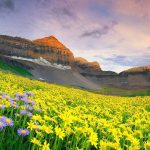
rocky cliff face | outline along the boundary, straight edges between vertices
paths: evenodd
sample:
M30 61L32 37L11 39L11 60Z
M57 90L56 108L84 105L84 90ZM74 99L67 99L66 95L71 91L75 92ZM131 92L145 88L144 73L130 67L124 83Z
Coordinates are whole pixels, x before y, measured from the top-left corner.
M80 72L90 72L92 73L101 71L100 66L98 63L99 62L88 62L86 59L79 57L74 58L73 53L67 48L59 41L53 36L49 36L51 37L47 37L40 39L34 40L33 42L39 45L46 46L48 46L52 48L61 53L61 55L67 55L69 59L69 60L72 64L73 67L78 68L76 69Z
M46 45L38 44L35 42L21 38L16 37L4 36L0 36L0 54L4 55L13 56L17 56L29 58L38 58L42 57L47 60L51 62L55 62L56 63L68 65L72 63L74 61L74 57L72 53L68 49L64 49L58 48L51 46L53 47Z
M40 46L44 46L48 47L53 51L54 55L51 57L55 60L65 61L69 62L69 64L73 62L74 61L74 57L72 52L59 41L53 36L48 36L50 37L47 37L39 39L33 41L34 43Z
M150 66L144 66L140 67L134 67L124 71L119 74L123 75L136 74L145 74L149 72L150 72Z
M31 41L26 39L16 37L4 36L1 35L0 38L0 53L1 55L16 56L28 58L34 58L34 59L42 57L43 58L53 63L63 64L66 65L70 65L77 69L79 72L83 73L87 73L94 74L100 71L101 71L99 64L96 62L89 62L83 58L74 58L74 56L72 52L59 41L53 36L47 37L44 38Z
M92 71L97 72L101 71L100 64L99 66L98 62L89 62L85 59L80 57L76 57L74 63L75 65L82 69L86 71Z

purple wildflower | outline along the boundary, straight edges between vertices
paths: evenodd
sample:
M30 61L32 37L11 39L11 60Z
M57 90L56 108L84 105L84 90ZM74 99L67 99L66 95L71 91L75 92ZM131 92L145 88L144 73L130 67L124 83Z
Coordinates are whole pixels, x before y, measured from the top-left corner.
M37 103L35 101L31 101L31 105L35 105Z
M8 118L4 116L2 118L2 122L7 126L13 126L14 124L13 120L10 118Z
M25 136L29 135L29 130L27 129L19 128L17 131L18 135L21 136Z
M29 100L26 98L22 98L24 99L20 99L27 104L29 103Z
M2 122L8 117L4 116L1 116L0 118L0 122L1 120Z
M28 97L27 96L27 95L24 94L24 95L17 93L16 94L16 98L14 98L18 100L22 100Z
M20 110L20 114L25 115L27 114L27 111L25 110Z
M2 97L4 99L8 96L5 94L3 94Z
M5 127L6 126L4 122L0 121L0 128L2 131L3 127Z

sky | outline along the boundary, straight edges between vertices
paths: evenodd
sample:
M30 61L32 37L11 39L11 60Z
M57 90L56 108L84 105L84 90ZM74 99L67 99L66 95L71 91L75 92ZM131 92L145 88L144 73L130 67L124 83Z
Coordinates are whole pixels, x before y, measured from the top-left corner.
M0 0L0 34L5 35L16 36L26 38L31 40L48 36L53 35L57 38L73 52L76 57L83 57L91 61L98 61L100 65L103 70L110 70L118 72L122 71L131 67L137 66L141 66L150 65L150 12L149 14L150 6L150 0Z

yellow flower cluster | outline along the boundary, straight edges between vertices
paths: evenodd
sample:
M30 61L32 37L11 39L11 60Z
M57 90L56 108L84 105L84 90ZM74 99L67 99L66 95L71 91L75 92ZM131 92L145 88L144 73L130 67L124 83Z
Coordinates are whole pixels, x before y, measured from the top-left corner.
M108 149L119 150L123 149L132 150L137 150L141 149L150 150L150 97L128 97L106 96L92 93L73 88L50 84L25 78L5 73L0 72L0 91L5 92L12 95L16 92L30 91L35 94L35 100L36 102L35 109L40 111L37 115L33 115L28 123L28 128L32 133L32 137L31 141L37 149L49 150L50 148L54 150L58 149L86 149L88 150L93 149L110 150ZM5 103L6 107L9 107L10 103Z

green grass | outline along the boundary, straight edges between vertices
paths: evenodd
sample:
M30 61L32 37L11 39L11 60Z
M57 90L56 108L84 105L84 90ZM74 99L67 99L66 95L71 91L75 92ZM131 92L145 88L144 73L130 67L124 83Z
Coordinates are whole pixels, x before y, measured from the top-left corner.
M9 64L6 62L2 60L0 60L0 69L5 70L5 71L14 73L20 75L24 76L31 77L32 75L28 70L19 66L16 66Z
M123 89L115 87L103 87L102 89L98 90L89 90L92 92L100 94L109 95L124 96L134 97L135 96L150 96L150 88L142 89L133 89L135 90L131 89Z

